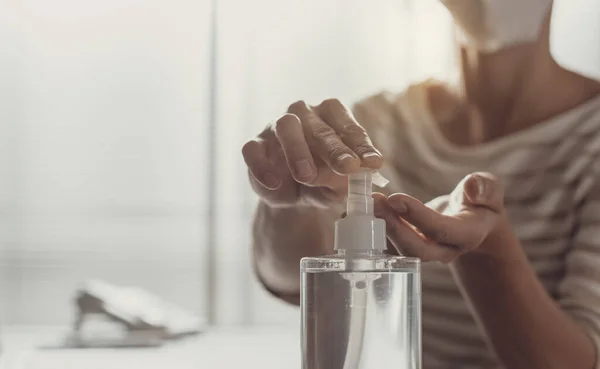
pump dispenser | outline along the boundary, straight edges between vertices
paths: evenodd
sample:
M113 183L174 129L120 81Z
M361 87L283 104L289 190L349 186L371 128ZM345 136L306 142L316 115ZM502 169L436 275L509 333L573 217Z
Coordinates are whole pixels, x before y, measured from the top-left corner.
M374 202L372 196L372 185L374 181L383 186L387 183L378 173L365 169L348 177L347 216L335 223L334 255L301 259L302 356L302 369L309 369L421 369L421 305L420 262L417 258L386 255L386 221L374 217Z
M367 170L363 170L359 172L348 176L348 192L346 217L337 221L335 227L335 250L361 251L378 250L386 250L386 244L385 221L374 217L374 201L372 197L372 172Z

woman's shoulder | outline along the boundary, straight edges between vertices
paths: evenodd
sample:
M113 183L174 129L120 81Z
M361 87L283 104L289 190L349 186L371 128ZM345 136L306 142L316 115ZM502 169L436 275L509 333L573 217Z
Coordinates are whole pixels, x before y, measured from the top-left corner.
M389 90L383 90L376 93L368 95L358 100L352 105L352 109L355 115L359 116L370 115L375 115L379 116L392 114L393 109L396 104L398 99L402 94L404 92L393 92Z
M374 141L380 141L375 138L385 135L392 135L398 124L398 114L396 113L397 99L400 94L386 90L367 96L355 102L352 106L352 111L355 118L361 126L363 126Z
M432 79L428 79L411 83L394 91L387 89L381 90L375 93L367 95L354 103L354 107L365 108L363 107L380 108L387 108L398 103L398 101L410 95L432 89L440 90L444 88L445 84L443 82Z
M393 123L397 125L406 121L404 114L408 109L415 110L426 110L439 122L451 120L460 111L461 99L449 83L434 79L427 79L419 82L412 83L396 92L388 90L384 90L367 96L357 101L353 106L353 111L359 122L368 125L376 122L387 124Z

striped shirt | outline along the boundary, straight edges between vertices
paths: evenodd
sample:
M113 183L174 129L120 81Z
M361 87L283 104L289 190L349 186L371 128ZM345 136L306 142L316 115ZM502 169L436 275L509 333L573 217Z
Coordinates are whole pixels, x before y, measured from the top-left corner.
M511 223L532 266L547 291L571 317L585 327L600 349L600 159L600 96L569 111L526 129L481 145L464 147L453 144L443 135L429 108L426 83L411 86L401 94L381 93L361 101L354 106L355 117L366 129L387 160L381 173L391 181L388 190L392 192L406 192L424 201L450 193L463 177L475 171L487 171L496 175L505 185L505 204ZM459 291L447 266L437 263L424 263L422 269L422 325L423 363L425 369L452 368L492 368L498 363Z

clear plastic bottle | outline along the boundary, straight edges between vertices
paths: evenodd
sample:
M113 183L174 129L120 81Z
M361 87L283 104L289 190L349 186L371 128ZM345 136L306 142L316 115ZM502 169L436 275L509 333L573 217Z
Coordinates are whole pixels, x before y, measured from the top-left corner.
M349 177L348 217L336 221L335 255L301 259L302 356L302 369L421 369L421 297L420 262L417 258L399 257L386 255L385 221L373 217L373 201L371 197L371 172L365 171Z

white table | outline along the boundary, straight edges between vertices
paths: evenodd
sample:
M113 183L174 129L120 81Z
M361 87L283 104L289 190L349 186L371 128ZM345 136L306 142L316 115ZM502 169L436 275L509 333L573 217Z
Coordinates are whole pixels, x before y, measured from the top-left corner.
M35 349L38 345L56 341L63 336L65 329L26 327L4 327L2 333L2 350L0 354L0 369L156 369L254 368L267 369L293 369L300 368L299 330L276 328L258 328L222 329L210 331L199 336L168 344L160 348L144 349L97 349L41 350Z

